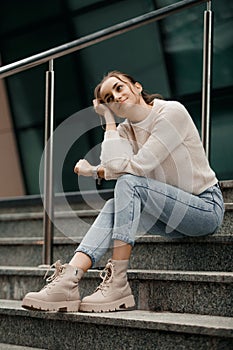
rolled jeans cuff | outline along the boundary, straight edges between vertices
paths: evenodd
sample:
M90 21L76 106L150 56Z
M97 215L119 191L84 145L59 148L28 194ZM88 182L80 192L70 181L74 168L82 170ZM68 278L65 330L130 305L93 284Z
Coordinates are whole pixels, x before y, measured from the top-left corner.
M85 248L80 246L81 247L78 247L75 251L75 253L80 252L85 253L83 254L89 255L87 256L91 259L92 263L92 267L95 265L96 261L95 257L94 256L90 250L86 249Z

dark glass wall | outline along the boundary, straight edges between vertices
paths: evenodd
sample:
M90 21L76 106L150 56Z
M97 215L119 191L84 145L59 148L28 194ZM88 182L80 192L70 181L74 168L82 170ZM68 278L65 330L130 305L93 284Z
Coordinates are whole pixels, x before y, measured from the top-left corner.
M132 75L143 84L145 89L151 92L159 92L167 99L176 99L185 104L200 131L202 67L203 13L206 5L202 4L160 21L129 32L56 60L55 65L55 123L57 127L75 113L92 105L93 89L107 71L115 69L124 71ZM3 65L64 43L155 9L174 3L172 0L126 0L122 1L106 0L90 0L86 1L72 0L19 0L2 0L0 15L0 51ZM232 88L233 84L232 45L233 4L226 0L213 0L214 22L213 83L211 115L211 164L220 179L233 179L233 166L232 162L233 148ZM47 65L43 65L6 79L8 92L27 193L32 194L39 194L39 166L44 144L44 114L45 72ZM88 150L101 142L104 133L100 126L87 133L71 147L63 165L63 183L65 191L78 191L77 177L73 173L73 166L79 158L84 158ZM114 184L104 182L102 188L110 187ZM89 181L83 186L89 189Z

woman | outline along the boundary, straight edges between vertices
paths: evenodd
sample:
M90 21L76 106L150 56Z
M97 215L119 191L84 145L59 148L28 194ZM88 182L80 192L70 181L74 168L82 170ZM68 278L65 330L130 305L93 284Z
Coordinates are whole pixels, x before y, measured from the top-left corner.
M209 165L197 130L185 107L176 101L164 101L157 95L149 95L143 89L142 85L126 74L114 70L108 74L95 89L95 98L93 102L96 113L105 119L106 129L101 152L101 164L96 168L83 159L78 161L74 168L75 174L117 180L113 199L107 201L96 220L83 239L69 264L55 263L55 274L49 279L50 283L39 292L28 293L23 300L23 307L32 309L101 312L127 309L134 307L135 303L127 278L127 267L137 232L148 232L171 238L208 235L214 233L222 223L224 211L223 198L215 174ZM106 265L102 283L92 295L85 297L81 302L78 288L78 284L84 273L98 261L113 243L112 259ZM123 122L116 126L115 116L122 118Z

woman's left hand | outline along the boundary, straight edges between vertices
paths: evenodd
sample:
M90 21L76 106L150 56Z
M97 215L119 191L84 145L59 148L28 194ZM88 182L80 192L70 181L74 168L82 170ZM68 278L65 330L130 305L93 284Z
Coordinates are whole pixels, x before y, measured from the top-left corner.
M88 161L84 159L80 159L76 164L74 168L74 172L78 175L88 176L92 176L93 172L94 166L91 165Z

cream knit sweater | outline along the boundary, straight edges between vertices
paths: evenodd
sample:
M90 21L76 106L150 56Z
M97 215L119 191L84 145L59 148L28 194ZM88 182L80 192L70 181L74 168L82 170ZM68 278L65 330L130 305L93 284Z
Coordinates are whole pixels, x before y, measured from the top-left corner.
M188 112L183 105L175 101L167 101L155 99L151 112L143 121L136 123L131 123L126 119L123 123L119 124L116 131L106 131L102 145L101 156L101 163L105 170L105 177L107 180L112 179L116 179L120 176L127 173L150 178L175 186L190 193L197 194L201 193L209 187L217 183L217 179L207 160L198 131L193 121Z

